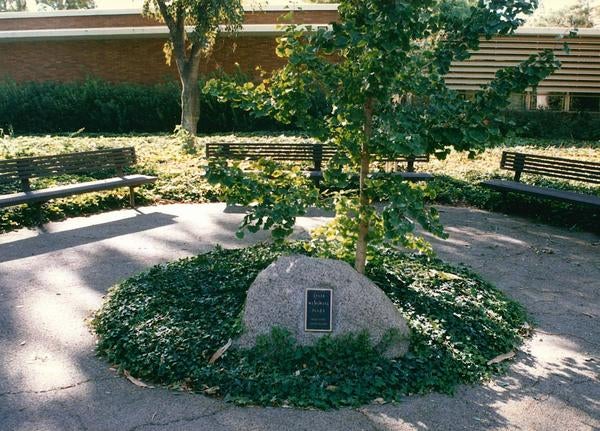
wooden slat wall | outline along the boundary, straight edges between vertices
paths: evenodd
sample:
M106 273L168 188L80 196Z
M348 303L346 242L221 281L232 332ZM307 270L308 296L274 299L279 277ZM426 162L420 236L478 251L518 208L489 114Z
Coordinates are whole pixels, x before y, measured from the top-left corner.
M537 93L591 93L600 94L600 31L587 31L583 32L576 38L560 38L552 34L537 34L519 33L513 36L496 38L489 41L482 41L479 50L467 61L453 63L450 71L446 78L447 84L452 88L459 90L477 90L482 85L490 82L498 69L509 66L514 66L526 59L532 54L548 48L553 50L562 63L562 68L540 83ZM567 53L563 49L564 42L568 42L571 52Z

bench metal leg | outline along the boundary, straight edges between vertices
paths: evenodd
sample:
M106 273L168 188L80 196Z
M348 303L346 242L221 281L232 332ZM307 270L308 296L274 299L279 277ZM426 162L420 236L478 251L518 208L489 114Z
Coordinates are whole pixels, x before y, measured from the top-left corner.
M130 206L135 209L135 197L134 192L135 188L132 186L129 187L130 193Z

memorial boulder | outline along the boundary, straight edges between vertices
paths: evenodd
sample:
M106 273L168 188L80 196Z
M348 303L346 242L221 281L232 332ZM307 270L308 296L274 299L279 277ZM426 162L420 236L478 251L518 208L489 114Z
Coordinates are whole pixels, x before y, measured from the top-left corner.
M373 345L381 348L384 355L389 358L399 357L407 353L409 342L409 330L405 320L391 301L380 288L345 262L328 259L319 259L298 255L280 258L260 273L249 289L243 313L244 333L234 342L237 347L248 348L254 345L258 336L269 334L274 327L287 329L300 345L312 345L318 338L328 334L335 336L366 331Z

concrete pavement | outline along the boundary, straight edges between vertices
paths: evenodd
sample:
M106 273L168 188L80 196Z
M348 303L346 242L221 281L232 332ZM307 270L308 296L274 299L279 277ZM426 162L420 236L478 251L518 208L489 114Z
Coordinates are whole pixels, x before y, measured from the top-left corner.
M152 265L207 251L217 243L229 248L268 238L263 233L240 242L232 235L242 215L225 211L222 204L200 205L170 205L113 212L49 224L38 230L23 230L0 235L0 431L11 430L363 430L592 430L600 428L600 238L591 234L572 232L502 215L464 208L440 207L450 237L447 241L432 240L440 257L451 262L465 264L526 306L538 325L533 338L524 345L508 374L482 386L461 387L453 398L437 394L407 397L403 403L324 412L288 409L240 408L204 396L177 393L162 389L143 389L131 384L93 354L95 341L84 320L101 305L103 296L111 285ZM299 220L299 236L324 220L316 217Z

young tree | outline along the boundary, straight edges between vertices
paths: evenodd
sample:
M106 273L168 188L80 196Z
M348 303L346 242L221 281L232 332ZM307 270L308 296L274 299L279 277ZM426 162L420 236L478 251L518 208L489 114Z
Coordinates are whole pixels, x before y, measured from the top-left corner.
M316 233L329 244L342 244L338 255L348 248L353 250L356 271L364 272L369 248L387 242L424 250L429 245L413 233L416 222L437 235L443 234L436 211L424 205L424 198L431 193L424 185L411 184L392 174L371 171L375 163L401 156L427 154L443 158L453 149L474 154L502 137L504 131L501 113L508 105L509 95L535 86L559 66L551 50L534 55L518 66L498 71L494 80L467 99L447 86L444 79L453 60L465 60L478 48L480 39L509 34L522 23L521 14L532 13L536 0L481 0L476 3L452 0L342 0L339 7L340 22L316 31L291 25L279 41L277 54L288 59L288 64L258 85L247 84L242 86L215 81L210 86L215 94L259 115L270 115L281 121L294 122L319 141L335 145L337 153L326 166L325 184L329 189L344 190L332 195L336 211L335 220ZM207 177L212 183L221 184L228 202L254 205L240 228L250 230L271 229L278 239L289 234L297 216L304 214L307 206L332 202L317 198L316 188L294 172L275 167L273 162L259 162L264 174L257 174L255 169L245 173L237 166L221 160L208 164ZM313 109L315 97L325 97L327 109ZM296 182L291 189L281 185L287 178ZM358 172L358 186L352 189L352 183Z
M181 121L181 127L191 134L195 135L200 112L199 99L199 85L198 81L200 61L202 57L210 54L216 39L219 30L234 31L241 26L244 16L244 10L240 0L145 0L144 9L146 14L163 20L169 29L170 40L166 46L165 52L168 62L174 57L178 70L182 88L181 99L182 110ZM191 32L185 26L193 26Z
M27 3L26 0L0 0L0 12L8 12L25 11L27 7Z

